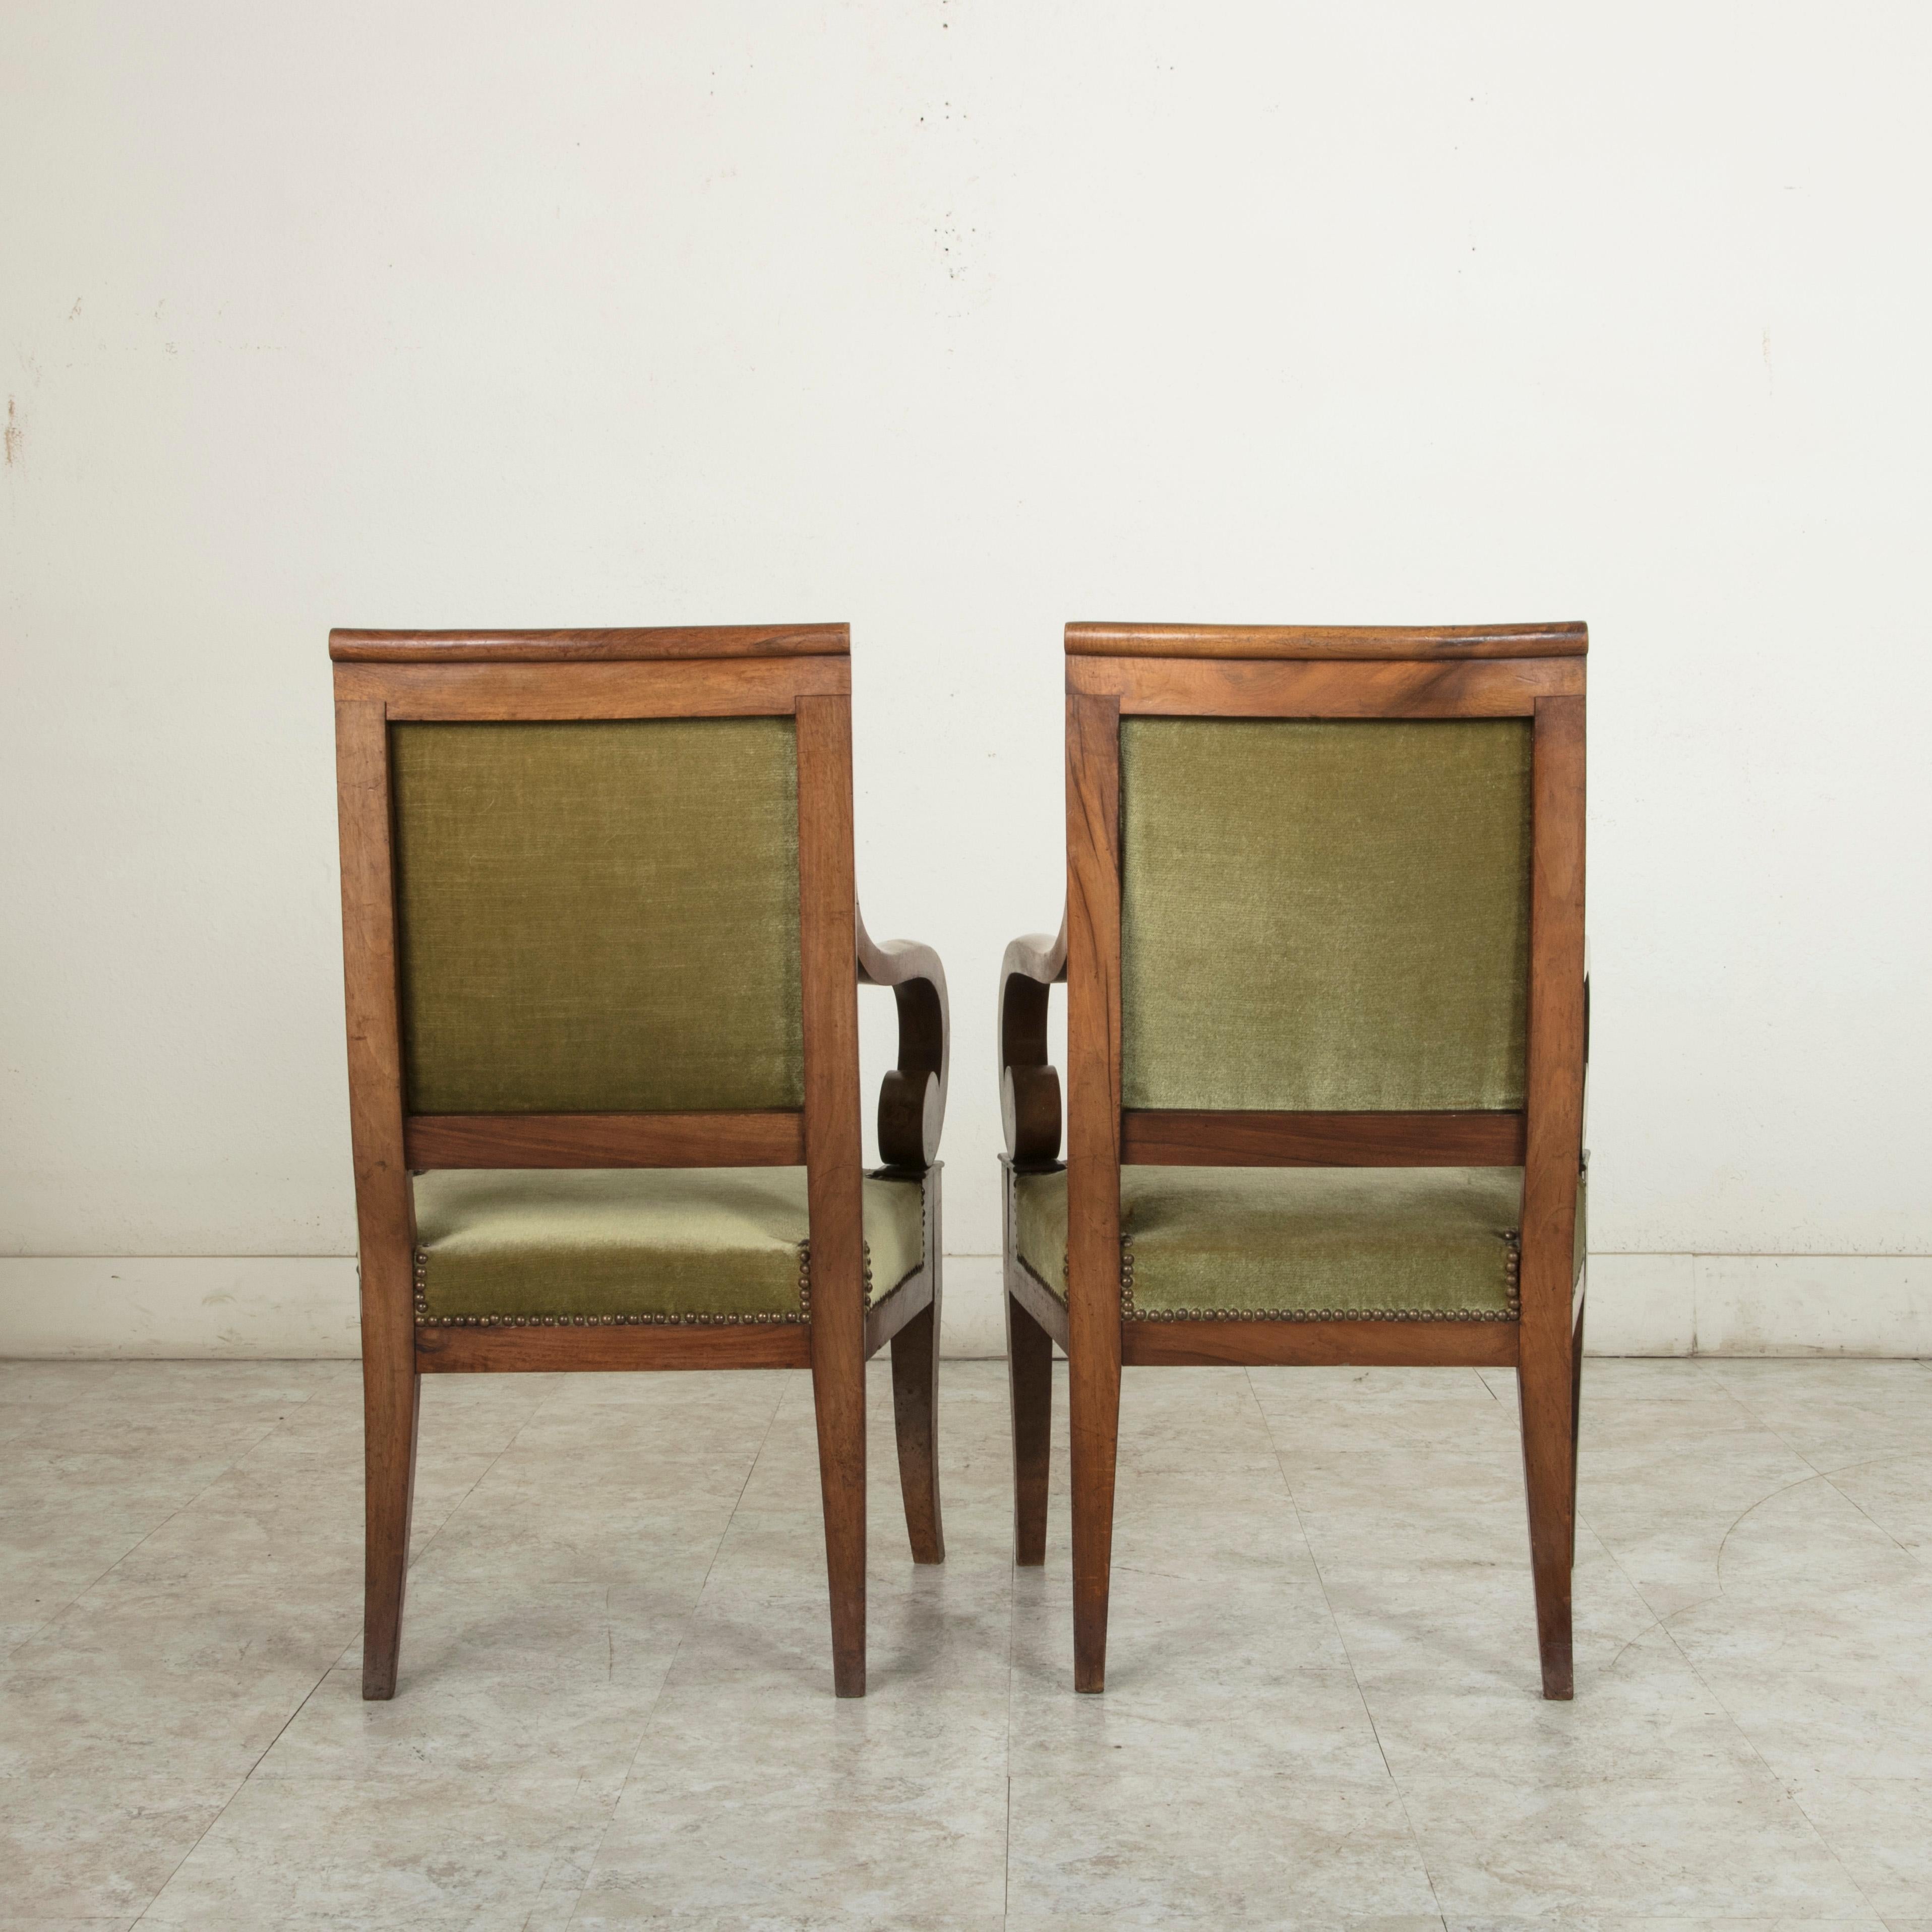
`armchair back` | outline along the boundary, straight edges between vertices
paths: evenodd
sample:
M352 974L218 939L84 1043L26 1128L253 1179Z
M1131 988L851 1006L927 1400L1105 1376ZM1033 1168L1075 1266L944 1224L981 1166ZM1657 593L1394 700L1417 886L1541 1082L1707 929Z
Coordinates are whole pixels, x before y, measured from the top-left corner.
M332 632L341 788L352 1112L363 1129L358 1168L387 1174L398 1135L404 1168L818 1164L812 1144L830 1131L856 1166L856 974L848 631L836 625L536 633Z

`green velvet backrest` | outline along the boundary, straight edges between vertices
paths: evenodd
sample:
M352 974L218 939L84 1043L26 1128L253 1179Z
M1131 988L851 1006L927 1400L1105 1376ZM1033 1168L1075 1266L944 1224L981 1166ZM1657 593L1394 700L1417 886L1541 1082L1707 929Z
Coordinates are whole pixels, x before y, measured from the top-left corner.
M398 724L390 727L402 1024L408 1107L419 1113L707 1111L802 1106L796 740L790 718L602 722Z
M1382 721L1238 720L1129 717L1120 725L1124 1106L1136 1108L1354 1111L1517 1110L1524 1102L1531 846L1531 728L1527 720Z

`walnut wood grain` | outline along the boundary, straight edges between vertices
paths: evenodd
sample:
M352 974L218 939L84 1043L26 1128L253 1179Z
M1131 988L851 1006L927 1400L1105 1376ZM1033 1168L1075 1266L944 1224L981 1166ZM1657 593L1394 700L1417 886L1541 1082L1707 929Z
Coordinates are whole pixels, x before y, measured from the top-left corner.
M1040 1567L1045 1561L1050 1484L1052 1395L1052 1340L1049 1332L1034 1319L1023 1298L1010 1292L1004 1297L1007 1324L1010 1399L1014 1477L1013 1562L1017 1568Z
M1072 1480L1076 1690L1090 1694L1103 1690L1118 1435L1120 1356L1120 918L1118 842L1120 709L1112 697L1076 694L1067 699L1067 969L1070 1103L1068 1140L1070 1435Z
M1172 658L1441 661L1445 659L1581 656L1587 651L1587 626L1578 622L1481 626L1258 626L1083 622L1066 625L1064 646L1068 655Z
M412 1203L405 1157L387 736L380 704L353 701L336 706L338 804L350 1130L358 1219L365 1455L365 1569L363 1696L385 1700L395 1694L410 1540L420 1394L415 1357L412 1264L415 1240Z
M1526 1156L1521 1262L1522 1342L1518 1384L1544 1697L1562 1700L1573 1695L1571 1573L1574 1560L1576 1375L1573 1263L1575 1204L1580 1165L1584 1052L1585 703L1580 697L1547 700L1537 706L1533 741L1533 812Z
M1524 1116L1516 1112L1294 1112L1126 1110L1122 1118L1122 1160L1128 1165L1258 1166L1520 1166L1524 1159Z
M802 626L728 626L542 630L366 630L338 628L329 633L329 656L338 663L545 663L842 655L849 653L849 625L823 624Z
M1397 1366L1507 1366L1518 1360L1518 1324L1510 1322L1339 1321L1318 1322L1232 1321L1129 1322L1122 1324L1123 1361L1129 1366L1252 1365Z
M999 1002L1000 1096L1003 1129L1007 1156L1024 1169L1055 1164L1060 1151L1063 1106L1058 1075L1047 1058L1050 987L1066 978L1067 926L1064 913L1057 938L1030 934L1016 940L1006 947L1001 968Z
M909 940L872 941L855 907L856 963L860 983L892 988L899 1024L897 1063L882 1081L878 1116L878 1142L882 1163L897 1173L922 1173L936 1159L944 1124L950 1068L950 1018L946 978L938 955L930 947Z
M764 658L680 659L660 662L339 663L334 674L338 698L381 703L391 722L494 722L789 715L802 698L850 693L849 658L827 656Z
M931 1306L934 1282L930 1270L922 1268L892 1288L867 1311L866 1328L866 1352L868 1360L892 1341L922 1310Z
M1015 1257L1010 1267L1006 1292L1063 1351L1070 1347L1070 1327L1067 1306L1024 1261Z
M802 994L804 1020L806 1156L811 1246L812 1356L830 1580L836 1694L861 1697L866 1690L866 1490L865 1338L854 868L850 699L839 694L802 697L796 703Z
M1543 697L1575 694L1583 688L1583 666L1574 658L1491 659L1453 662L1342 662L1075 656L1066 659L1068 691L1117 700L1121 715L1321 718L1528 717Z
M405 1157L411 1171L454 1168L544 1168L735 1167L803 1165L806 1159L802 1111L745 1111L710 1113L589 1113L556 1114L411 1115L404 1122Z
M422 1328L415 1333L415 1361L422 1372L544 1372L734 1369L801 1369L810 1366L809 1329L800 1323L706 1326L599 1326L542 1328Z
M1044 1286L1032 1280L1017 1253L1013 1170L1010 1158L1001 1157L1003 1260L1014 1484L1013 1562L1017 1567L1039 1567L1045 1560L1049 1486L1052 1400L1052 1360L1054 1332L1035 1312L1030 1289ZM1066 1333L1064 1310L1054 1304L1060 1336Z
M895 1430L903 1508L913 1559L918 1565L943 1563L945 1552L939 1468L938 1378L942 1316L943 1226L939 1172L935 1167L924 1178L922 1202L922 1265L914 1283L922 1290L920 1306L892 1332L890 1340Z

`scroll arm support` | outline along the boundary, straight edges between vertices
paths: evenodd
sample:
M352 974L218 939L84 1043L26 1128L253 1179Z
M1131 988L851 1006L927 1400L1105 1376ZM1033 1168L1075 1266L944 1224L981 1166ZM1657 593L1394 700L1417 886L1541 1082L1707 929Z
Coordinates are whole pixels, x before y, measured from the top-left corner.
M942 963L933 949L909 940L872 941L860 914L855 916L858 982L892 988L899 1022L898 1062L882 1081L878 1119L880 1161L889 1168L922 1174L937 1158L944 1120L950 1059L950 1023L946 984Z
M1060 1076L1048 1060L1048 1018L1050 987L1066 979L1066 926L1064 914L1057 938L1034 934L1015 940L1006 949L1001 969L999 1021L1002 1120L1008 1155L1016 1168L1051 1167L1058 1159L1063 1122Z

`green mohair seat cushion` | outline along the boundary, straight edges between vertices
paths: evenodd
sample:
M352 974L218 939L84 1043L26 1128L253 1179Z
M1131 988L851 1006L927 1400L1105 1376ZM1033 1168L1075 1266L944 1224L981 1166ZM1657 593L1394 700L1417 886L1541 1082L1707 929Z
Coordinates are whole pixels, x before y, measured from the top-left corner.
M1516 1311L1516 1262L1522 1177L1520 1168L1135 1167L1120 1171L1125 1308L1130 1318L1184 1318L1192 1316L1512 1318ZM1021 1258L1059 1296L1066 1297L1066 1178L1065 1172L1016 1176L1016 1238Z
M415 1178L418 1319L590 1318L649 1322L797 1322L802 1313L802 1246L809 1233L805 1168L436 1171ZM924 1248L921 1186L916 1180L866 1177L862 1186L869 1306L921 1266Z

